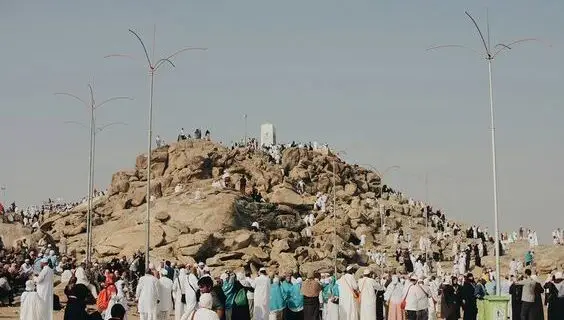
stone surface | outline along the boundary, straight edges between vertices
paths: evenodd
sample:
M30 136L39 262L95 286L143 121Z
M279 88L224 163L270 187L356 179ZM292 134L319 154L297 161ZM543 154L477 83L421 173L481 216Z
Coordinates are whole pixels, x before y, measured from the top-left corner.
M366 236L365 248L386 250L392 267L398 267L391 253L395 248L393 233L401 229L412 236L415 248L419 237L425 233L425 226L420 209L409 205L407 196L401 197L391 193L381 194L381 180L378 174L355 165L346 164L330 154L299 148L287 148L282 153L282 164L271 163L268 155L241 148L231 150L219 144L202 140L186 140L153 150L151 157L151 193L154 199L151 203L150 234L151 260L169 259L187 263L206 261L218 267L213 272L219 273L223 268L266 267L270 270L283 272L298 270L304 274L313 271L327 271L334 268L334 254L337 253L337 269L342 271L347 264L371 267L366 255L357 253L359 240L362 235ZM96 257L105 258L130 254L145 247L147 155L140 155L135 159L134 168L117 172L112 176L107 195L93 199L94 219L93 237ZM79 259L84 256L87 204L83 203L68 212L46 215L39 231L32 233L16 224L13 228L0 224L0 230L6 244L25 238L30 244L45 241L55 244L66 236L68 251L76 251ZM230 174L236 187L240 177L246 175L248 192L255 186L267 201L258 204L237 190L216 188L211 184L226 172ZM564 257L564 249L541 246L535 249L538 272L544 273L561 264ZM507 256L501 257L504 269L511 257L522 258L528 246L518 243L511 246ZM317 192L328 194L329 198L325 212L313 210ZM304 216L314 213L316 223L311 229L313 235L311 239L306 238ZM388 209L385 218L388 234L382 239L380 224L380 208ZM464 243L465 239L453 238L442 242L447 256L453 241ZM306 183L304 195L293 190L300 179ZM260 226L260 232L250 231L250 224L256 221ZM494 265L491 257L486 257L483 262L488 266ZM336 207L333 209L333 190L336 195ZM174 192L178 184L182 184L181 192Z

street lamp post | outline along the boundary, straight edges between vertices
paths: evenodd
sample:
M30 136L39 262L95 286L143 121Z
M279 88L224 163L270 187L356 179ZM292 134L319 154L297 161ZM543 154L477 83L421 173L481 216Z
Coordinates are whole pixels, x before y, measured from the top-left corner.
M244 114L244 118L245 130L244 139L245 147L247 147L247 142L248 144L247 139L247 114Z
M380 184L382 184L385 175L390 171L395 169L397 170L401 169L399 165L394 165L387 167L384 171L380 172L375 166L368 164L362 164L362 166L365 166L370 168L376 172L380 176L380 180L381 180ZM385 216L384 212L380 209L381 227L380 233L381 237L381 242L383 245L385 239L384 230L385 220Z
M462 45L443 45L432 47L426 50L432 50L451 47L468 49L482 57L487 61L488 69L489 90L491 139L493 186L494 218L495 245L496 283L496 295L500 295L501 291L500 278L500 255L499 251L500 241L499 236L498 203L497 168L495 137L495 129L494 110L493 95L492 72L492 62L498 54L507 50L511 50L516 45L524 42L535 41L540 41L535 38L526 38L514 41L508 44L500 43L492 48L490 40L489 21L487 21L487 41L474 18L467 12L465 12L477 31L481 40L484 50L481 52Z
M64 95L75 99L82 103L89 111L90 115L90 122L89 126L90 134L89 163L88 183L87 210L87 227L86 225L87 237L86 260L89 265L91 261L92 249L92 205L94 165L94 143L96 131L95 124L95 110L109 102L119 100L133 100L129 97L113 97L105 100L98 104L95 102L93 88L91 84L88 84L89 94L89 103L75 95L70 93L64 92L55 93L55 95Z
M152 137L153 115L154 78L155 74L160 67L166 63L174 68L175 64L171 60L179 54L186 51L195 50L207 50L207 48L188 47L181 49L166 57L155 60L155 49L156 27L154 27L152 53L151 58L142 39L134 30L129 29L129 32L138 40L142 47L147 63L150 81L149 92L148 128L147 151L147 166L146 173L147 177L146 198L146 240L145 263L146 271L149 267L150 247L150 218L151 168ZM112 54L105 57L122 57L133 58L133 56L121 54Z
M339 155L346 155L346 151L342 150L334 153L334 157L332 162L333 172L333 239L334 261L334 273L337 278L337 259L338 255L337 242L337 231L336 208L336 176L337 178L336 169L336 160Z
M425 251L425 256L427 262L428 260L428 253L429 249L427 245L430 241L429 228L429 213L427 208L426 207L424 211L425 213L425 217L426 225L425 223L426 232L425 247L424 245ZM425 172L425 200L428 207L429 204L429 198L428 177L428 172Z
M6 202L7 201L6 196L6 191L7 187L5 185L1 185L3 186L0 186L0 190L2 193L2 201ZM6 203L5 204L6 206Z

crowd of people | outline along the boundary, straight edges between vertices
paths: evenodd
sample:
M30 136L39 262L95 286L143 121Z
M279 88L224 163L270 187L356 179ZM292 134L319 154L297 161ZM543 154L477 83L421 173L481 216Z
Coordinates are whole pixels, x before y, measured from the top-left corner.
M484 300L496 293L495 271L486 268L477 279L472 273L431 273L417 267L411 272L395 270L378 274L368 268L360 270L353 266L348 266L343 274L338 277L331 272L321 273L310 271L303 276L296 272L270 274L266 268L261 268L253 275L254 266L241 271L219 270L212 277L212 270L203 263L184 265L162 260L158 265L150 264L146 271L143 254L137 254L129 262L125 257L91 265L65 260L60 279L66 286L64 292L67 298L63 319L125 319L132 310L129 305L134 301L141 319L168 319L171 315L176 320L266 320L296 319L303 320L417 320L438 319L477 319L478 312L484 308ZM511 299L510 313L511 319L535 320L544 319L543 294L549 320L564 319L564 285L562 272L556 271L543 282L527 268L521 274L509 274L501 279L500 293ZM24 291L21 295L21 315L33 315L32 319L52 319L52 311L61 308L58 297L53 294L53 275L60 272L57 255L50 252L49 256L40 257L32 251L25 256L27 260L18 268L19 282ZM0 288L4 288L6 274L0 276ZM415 263L425 263L424 257L419 256ZM89 304L95 311L87 312Z
M37 230L43 221L46 213L54 213L54 214L66 212L87 201L87 197L83 197L81 200L77 201L66 202L61 199L52 199L50 198L39 205L32 205L25 208L21 208L13 201L7 208L0 204L0 214L3 223L20 223L25 227L29 228L33 231ZM97 190L93 190L93 198L104 196L107 191Z

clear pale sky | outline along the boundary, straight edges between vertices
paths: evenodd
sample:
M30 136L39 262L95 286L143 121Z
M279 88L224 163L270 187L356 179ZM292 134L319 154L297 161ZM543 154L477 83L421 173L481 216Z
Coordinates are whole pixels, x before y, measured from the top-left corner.
M492 43L507 42L520 38L539 37L552 44L552 48L536 43L525 43L494 60L494 89L497 121L500 227L505 231L524 225L537 229L544 242L554 227L564 225L562 203L564 112L562 103L564 40L564 2L556 0L536 1L355 1L310 0L172 1L107 0L89 1L29 1L1 0L0 5L0 33L2 70L0 74L0 184L7 186L6 197L24 206L50 198L78 199L87 193L88 131L64 121L88 122L87 110L70 98L52 95L63 90L87 99L87 83L94 79L95 95L98 101L114 96L132 96L135 100L109 104L98 110L98 125L121 120L129 125L112 127L98 135L95 182L98 189L108 186L113 171L133 167L135 156L145 151L148 101L148 76L141 60L103 59L106 54L125 53L143 57L139 43L128 32L128 27L139 31L149 45L152 39L153 24L157 24L157 56L163 56L185 46L208 46L208 52L189 52L175 58L176 69L163 68L156 81L154 131L170 142L181 126L191 133L197 127L211 130L213 138L227 143L244 135L243 114L248 113L249 133L258 137L260 124L267 121L275 123L280 140L328 142L334 149L347 151L346 160L361 164L370 163L381 169L398 164L402 169L390 173L384 180L419 199L426 198L424 175L428 172L428 198L451 217L493 227L493 212L487 67L485 60L457 48L426 53L428 47L439 44L463 44L480 50L480 40L463 11L470 10L485 30L486 6L489 10Z

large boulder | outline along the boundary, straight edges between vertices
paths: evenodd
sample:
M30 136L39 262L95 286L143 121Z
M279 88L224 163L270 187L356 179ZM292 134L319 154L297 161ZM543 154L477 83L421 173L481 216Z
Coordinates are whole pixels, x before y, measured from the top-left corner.
M224 249L229 252L230 252L244 248L250 245L252 237L252 233L247 230L240 230L226 234L223 243Z
M272 203L282 204L286 204L292 206L296 206L308 204L302 196L298 194L293 190L288 188L282 187L276 187L273 191L269 196L269 201Z
M131 176L131 175L124 171L120 171L118 172L117 172L112 175L112 179L110 187L108 191L108 195L111 196L120 193L126 193L129 189L129 180Z
M299 271L301 275L305 277L306 276L311 272L317 272L321 273L334 271L335 265L334 267L334 262L329 259L324 259L324 260L308 262L304 263L299 266Z

